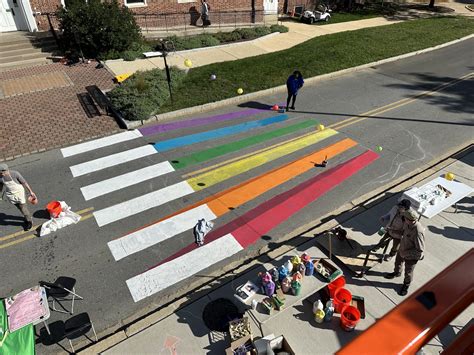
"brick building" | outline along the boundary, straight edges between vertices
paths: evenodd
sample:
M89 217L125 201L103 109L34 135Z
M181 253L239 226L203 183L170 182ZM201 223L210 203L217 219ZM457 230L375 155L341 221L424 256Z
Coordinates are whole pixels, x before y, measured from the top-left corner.
M50 16L48 21L47 13L53 14L59 6L67 6L68 0L0 0L0 32L15 31L36 31L48 30L50 20L56 28L54 16ZM158 28L176 25L183 22L193 25L201 9L201 0L119 0L119 2L130 8L136 15L139 25ZM283 12L287 7L290 12L294 4L305 3L307 0L209 0L211 21L222 23L230 22L245 23L258 22L266 15L275 15Z

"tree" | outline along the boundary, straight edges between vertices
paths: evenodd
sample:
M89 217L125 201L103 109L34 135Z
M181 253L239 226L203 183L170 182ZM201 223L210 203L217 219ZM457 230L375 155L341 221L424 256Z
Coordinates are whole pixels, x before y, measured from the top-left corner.
M109 2L102 2L99 0L68 0L66 9L63 7L58 10L57 14L62 32L62 41L66 49L76 52L82 51L85 56L91 58L105 58L112 53L117 53L125 51L131 47L133 43L140 42L142 39L140 28L137 24L130 10L126 7L120 6L116 0Z

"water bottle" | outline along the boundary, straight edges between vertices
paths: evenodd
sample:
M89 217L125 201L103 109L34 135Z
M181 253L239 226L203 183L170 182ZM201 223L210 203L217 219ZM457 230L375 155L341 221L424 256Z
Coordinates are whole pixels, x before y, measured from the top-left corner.
M330 300L326 303L325 314L324 321L326 322L330 322L332 318L334 311L334 306L332 300Z
M381 227L378 232L379 235L382 236L386 233L386 231L384 227Z

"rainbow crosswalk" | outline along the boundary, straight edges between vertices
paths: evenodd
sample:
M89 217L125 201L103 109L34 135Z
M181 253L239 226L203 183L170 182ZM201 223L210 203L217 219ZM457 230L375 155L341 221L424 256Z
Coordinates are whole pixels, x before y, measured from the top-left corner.
M93 151L96 156L107 147L120 150L121 145L134 139L153 138L156 142L71 165L70 170L74 177L87 176L87 180L93 182L80 187L85 200L106 199L108 195L120 193L122 201L94 211L93 215L99 227L103 228L112 223L130 218L139 213L167 205L171 202L192 195L230 180L239 182L228 188L212 193L192 204L108 242L108 247L116 261L126 262L128 256L139 253L185 233L189 236L189 245L166 258L154 267L145 267L143 272L125 281L135 302L153 295L247 248L275 227L376 160L379 156L368 149L355 157L349 152L358 146L357 142L331 129L316 132L317 121L310 119L290 119L287 115L269 115L267 110L247 109L224 114L156 125L103 138L62 149L64 158L74 157L76 162L81 160L81 154ZM275 195L274 191L299 176L306 176L316 162L337 157L342 161L344 156L353 156L333 168L327 169L285 192ZM205 246L197 247L193 242L192 229L200 218L215 221L217 228L207 236ZM166 186L136 196L127 196L128 187L166 176ZM220 218L239 207L246 209L246 205L264 194L270 194L266 201L221 227ZM121 174L113 174L114 170L151 155L159 158L166 151L168 159ZM183 133L190 127L199 127L197 133L176 135L176 131ZM108 178L93 181L99 171ZM252 116L265 114L269 117L252 120ZM175 132L172 138L166 138L169 131ZM194 148L180 153L186 147ZM181 170L186 171L181 175L176 174Z

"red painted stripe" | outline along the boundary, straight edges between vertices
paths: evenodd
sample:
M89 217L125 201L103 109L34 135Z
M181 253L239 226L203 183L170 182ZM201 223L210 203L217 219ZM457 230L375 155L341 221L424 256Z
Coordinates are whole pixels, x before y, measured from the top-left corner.
M371 151L367 151L350 160L324 172L293 188L261 204L240 217L217 229L209 233L205 238L206 244L229 233L231 233L242 246L244 248L254 243L272 229L309 204L313 202L326 193L377 159L379 155ZM192 243L164 260L150 269L172 260L187 253L197 248L196 244Z

